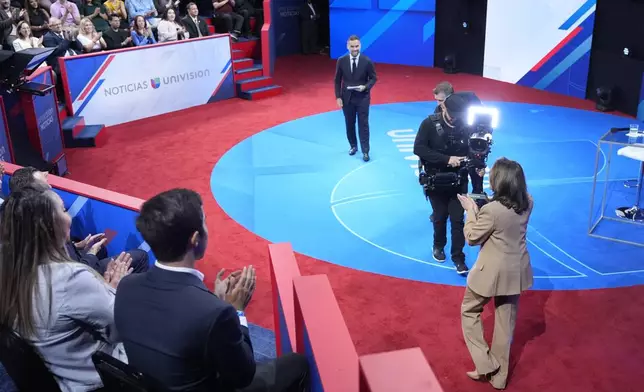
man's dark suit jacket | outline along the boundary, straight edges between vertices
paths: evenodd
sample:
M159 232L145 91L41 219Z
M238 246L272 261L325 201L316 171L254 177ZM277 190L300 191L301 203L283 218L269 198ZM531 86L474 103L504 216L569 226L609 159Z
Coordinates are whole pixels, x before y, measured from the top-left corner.
M153 266L148 272L129 275L119 283L114 308L115 324L120 336L123 340L129 363L143 373L155 378L174 391L193 391L226 392L249 385L253 379L256 369L248 328L241 326L236 310L232 306L216 297L197 276L190 273L169 271Z
M186 28L189 34L189 38L195 38L199 37L199 31L201 31L202 36L208 36L209 34L208 28L205 22L202 17L198 17L199 22L199 26L196 26L191 16L187 16L182 19L182 21Z
M12 26L14 22L13 15L4 11L4 10L0 9L0 49L2 49L2 45L6 42L7 37L11 34Z
M357 65L357 68L352 74L351 69L351 55L347 54L337 59L335 78L335 94L336 98L342 98L346 103L351 97L358 98L365 98L370 97L370 90L375 84L377 80L374 64L366 55L360 54ZM357 86L363 84L366 88L362 93L355 90L347 90L346 86Z
M72 50L74 53L78 53L82 51L78 42L79 41L70 41L57 35L51 31L48 31L43 37L43 46L49 48L56 48L48 58L46 63L50 65L57 73L59 68L58 59L59 57L63 57L68 50Z

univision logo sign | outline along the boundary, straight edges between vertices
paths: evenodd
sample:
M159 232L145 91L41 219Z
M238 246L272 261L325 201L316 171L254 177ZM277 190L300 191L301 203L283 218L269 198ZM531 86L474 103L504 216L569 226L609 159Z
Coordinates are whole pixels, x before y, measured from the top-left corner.
M184 83L190 81L210 77L211 73L210 69L203 69L205 70L192 71L169 76L155 77L148 80L109 87L104 87L104 96L116 96L124 94L137 92L142 90L155 89L155 90L165 86Z

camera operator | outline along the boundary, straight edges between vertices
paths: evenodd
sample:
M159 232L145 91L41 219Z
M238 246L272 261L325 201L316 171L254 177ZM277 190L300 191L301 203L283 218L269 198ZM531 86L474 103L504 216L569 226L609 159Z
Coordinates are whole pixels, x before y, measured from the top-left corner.
M454 94L454 89L450 82L441 82L433 89L434 97L438 104L434 113L439 115L444 109L444 103L446 98ZM475 167L469 167L468 171L472 184L472 193L479 194L485 193L483 189L484 171L481 173ZM476 200L480 208L480 201Z
M414 149L414 154L419 157L422 167L420 180L426 191L425 193L431 204L433 211L433 217L432 221L434 229L433 258L439 262L447 260L444 250L447 241L447 220L449 216L451 227L451 258L459 274L464 274L468 272L463 251L465 240L463 231L464 225L464 211L457 197L458 194L466 194L468 190L467 170L462 167L469 150L468 143L469 136L464 119L469 102L460 95L449 95L441 105L443 109L440 113L430 115L421 124L415 140Z

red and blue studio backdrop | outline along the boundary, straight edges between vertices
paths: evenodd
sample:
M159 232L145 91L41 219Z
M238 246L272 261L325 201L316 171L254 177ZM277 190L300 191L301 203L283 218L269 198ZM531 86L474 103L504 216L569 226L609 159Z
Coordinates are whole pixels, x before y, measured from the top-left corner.
M488 2L483 76L489 78L580 98L585 98L588 78L596 5L596 0L494 0Z
M418 66L434 66L434 43L436 0L330 0L330 40L331 57L335 59L347 53L346 45L348 36L356 34L361 38L362 51L374 61L382 63Z

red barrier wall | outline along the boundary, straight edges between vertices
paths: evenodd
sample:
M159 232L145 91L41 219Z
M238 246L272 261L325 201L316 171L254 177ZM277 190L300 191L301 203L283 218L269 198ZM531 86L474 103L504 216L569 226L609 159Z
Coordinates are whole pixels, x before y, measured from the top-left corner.
M411 348L413 349L402 350L364 356L360 356L360 392L444 392L420 348Z
M311 391L342 392L359 392L359 367L358 356L328 279L326 275L316 275L299 277L294 279L295 298L295 315L297 340L297 352L304 355L308 358L311 371Z
M285 353L294 352L296 346L295 309L293 280L301 275L290 243L282 243L278 244L269 244L269 251L274 320L274 325L276 340L276 347L277 355L280 356Z

